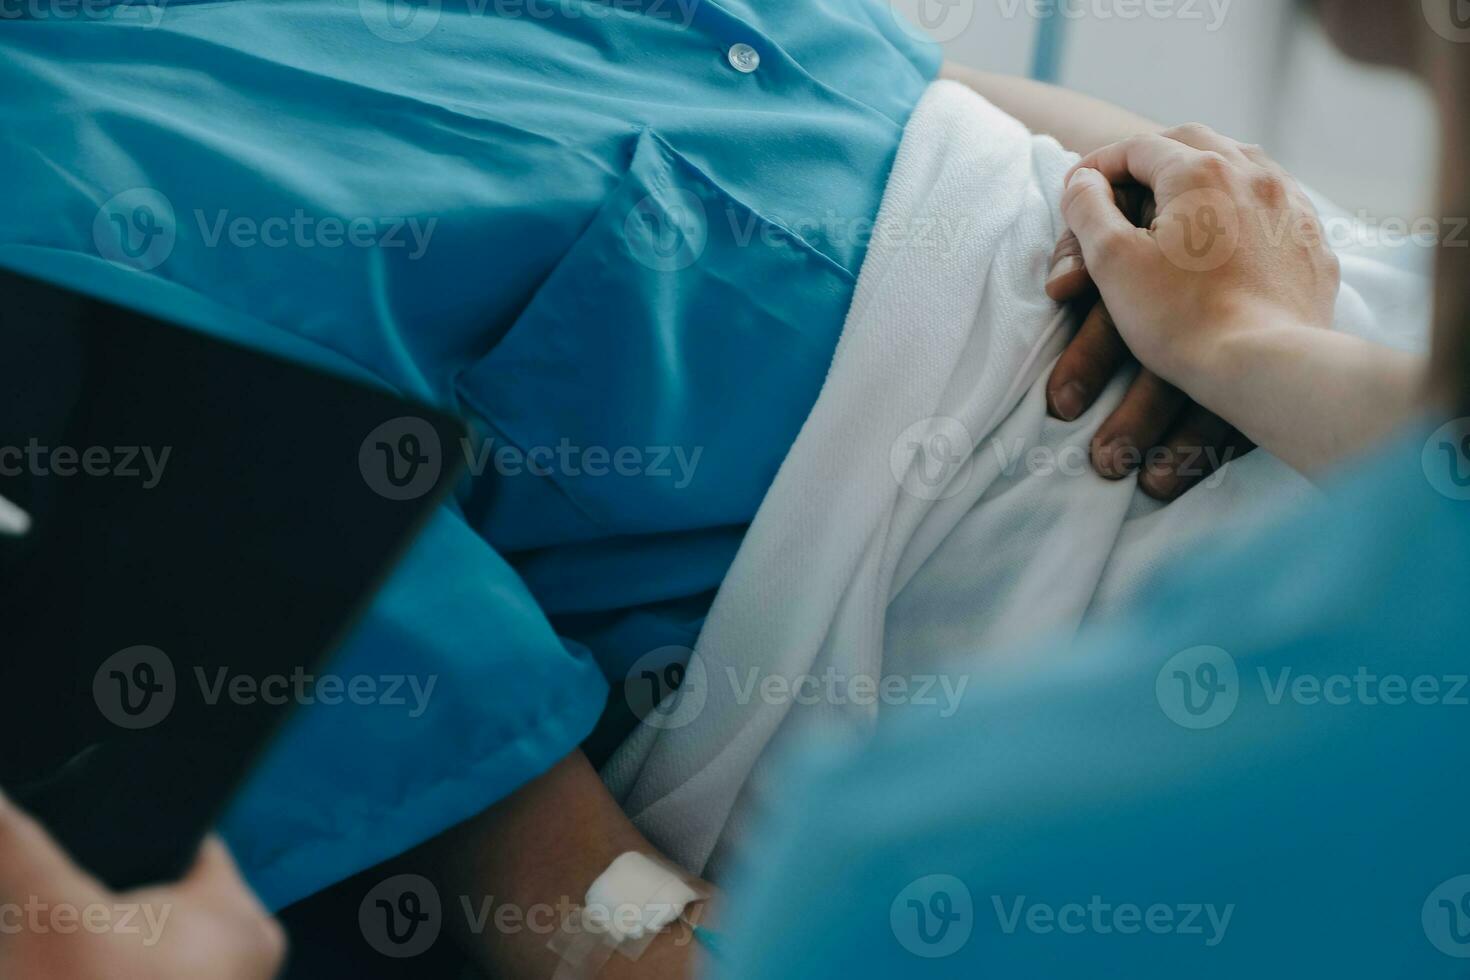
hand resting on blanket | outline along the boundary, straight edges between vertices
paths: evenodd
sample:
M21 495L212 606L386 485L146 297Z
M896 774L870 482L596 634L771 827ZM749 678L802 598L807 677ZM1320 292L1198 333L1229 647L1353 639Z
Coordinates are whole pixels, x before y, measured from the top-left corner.
M1123 141L1087 154L1070 173L1062 207L1069 227L1079 241L1085 269L1115 316L1119 336L1146 369L1225 419L1299 471L1310 474L1376 443L1414 415L1422 385L1423 359L1331 330L1341 281L1340 261L1330 248L1314 206L1294 180L1259 147L1242 144L1197 124ZM1154 192L1158 216L1144 228L1136 227L1117 205L1115 187L1135 183Z
M1146 368L1140 368L1123 401L1098 430L1090 444L1090 460L1102 476L1120 481L1137 471L1139 486L1147 495L1162 501L1172 501L1215 473L1217 462L1242 457L1255 447L1233 427ZM1053 370L1047 385L1048 411L1053 418L1070 422L1089 410L1116 374L1137 364L1120 334L1106 303L1101 300L1085 264L1080 241L1069 230L1055 248L1046 291L1051 300L1072 305L1082 319L1080 327ZM1153 195L1138 184L1115 187L1118 208L1138 227L1149 227L1158 215Z

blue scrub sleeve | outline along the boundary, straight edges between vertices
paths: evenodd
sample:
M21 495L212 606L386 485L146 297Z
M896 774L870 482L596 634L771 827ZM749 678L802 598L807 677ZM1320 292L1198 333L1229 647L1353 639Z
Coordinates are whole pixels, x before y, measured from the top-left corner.
M404 851L489 807L578 747L594 725L605 699L606 682L591 660L565 649L513 570L448 507L438 513L376 599L363 622L324 672L344 679L373 678L379 692L398 682L397 704L317 703L298 711L223 819L222 830L248 879L270 908L280 907Z

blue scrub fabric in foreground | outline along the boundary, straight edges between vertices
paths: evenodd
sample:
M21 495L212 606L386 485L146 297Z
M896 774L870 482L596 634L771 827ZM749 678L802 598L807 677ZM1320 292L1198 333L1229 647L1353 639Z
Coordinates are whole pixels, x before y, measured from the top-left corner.
M0 217L0 263L220 335L299 358L471 416L481 436L464 450L476 475L426 532L331 670L335 674L437 679L426 705L312 705L298 715L225 821L228 838L250 879L271 906L283 905L399 852L483 809L572 750L596 723L607 689L644 652L694 640L706 605L819 388L840 330L903 125L939 61L879 0L575 0L404 5L383 0L231 0L77 4L36 0L0 21L0 169L13 196Z
M1046 650L973 668L968 700L954 718L888 727L866 753L848 757L821 750L795 764L792 795L749 848L763 873L747 875L726 922L733 949L720 975L742 978L994 976L1015 980L1068 977L1464 977L1470 955L1470 842L1464 818L1470 795L1462 761L1470 727L1470 660L1463 623L1470 582L1470 452L1463 425L1452 434L1417 431L1342 483L1325 504L1221 555L1166 577L1135 617L1068 650Z

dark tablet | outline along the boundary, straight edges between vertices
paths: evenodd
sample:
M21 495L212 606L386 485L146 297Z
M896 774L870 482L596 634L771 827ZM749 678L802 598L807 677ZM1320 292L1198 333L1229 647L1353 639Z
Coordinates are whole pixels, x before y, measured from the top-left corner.
M37 281L0 271L0 492L0 535L0 785L43 820L81 864L118 889L172 877L186 866L202 837L284 716L312 693L321 667L459 472L461 425L452 418L393 396Z

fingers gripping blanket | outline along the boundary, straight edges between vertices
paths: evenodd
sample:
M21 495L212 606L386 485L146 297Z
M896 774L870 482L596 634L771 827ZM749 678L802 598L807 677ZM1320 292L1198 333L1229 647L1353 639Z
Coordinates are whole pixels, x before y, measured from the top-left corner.
M1119 379L1083 419L1065 424L1047 417L1044 384L1074 325L1042 292L1052 250L1064 227L1058 207L1065 175L1076 158L954 82L932 85L907 127L843 333L821 396L781 468L716 599L677 696L639 728L607 765L603 777L641 830L686 868L715 877L772 784L774 750L804 737L860 737L891 700L929 698L941 712L963 696L964 666L1039 632L1066 632L1125 603L1156 567L1238 517L1289 504L1314 491L1303 479L1262 451L1234 461L1168 508L1143 498L1132 480L1110 483L1095 475L1087 462L1090 437L1121 400L1127 378ZM1404 322L1423 282L1380 263L1347 256L1338 328L1375 336L1378 317Z

